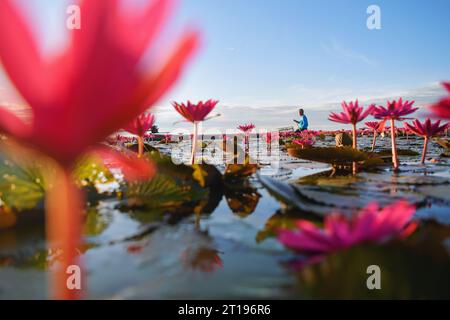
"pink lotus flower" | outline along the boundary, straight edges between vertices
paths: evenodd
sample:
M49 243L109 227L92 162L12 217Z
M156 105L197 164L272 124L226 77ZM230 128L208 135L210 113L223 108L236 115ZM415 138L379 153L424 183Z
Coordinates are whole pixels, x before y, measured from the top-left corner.
M369 122L365 122L365 125L372 130L373 134L372 151L373 152L375 147L377 135L382 132L384 131L386 121L384 120L379 122L375 121Z
M153 114L149 113L143 113L136 118L124 128L124 130L139 137L143 137L152 127L155 121L155 117Z
M344 101L342 104L343 112L339 113L332 112L329 117L329 120L336 122L347 124L356 124L360 122L370 115L372 111L373 106L369 106L364 112L364 108L359 106L358 100L354 101L356 102L352 102L352 101L348 103Z
M374 106L372 114L376 119L391 120L391 119L395 120L402 121L406 119L404 117L413 113L419 109L414 107L413 109L414 101L403 101L401 97L399 100L387 101L387 107L379 106Z
M406 119L404 117L415 112L419 108L413 108L414 101L405 101L404 103L401 97L399 100L387 101L387 107L378 106L373 107L372 115L377 119L390 120L391 124L391 136L392 154L392 158L394 169L397 170L399 166L398 156L397 152L396 141L396 137L395 120L402 121Z
M385 121L376 122L378 121L374 121L370 122L365 122L365 124L367 127L373 131L380 133L384 130L386 121L385 123Z
M435 104L431 106L431 110L439 117L443 118L450 119L450 82L444 82L443 85L448 92L449 95L441 100Z
M245 133L250 133L254 128L255 130L255 125L253 124L244 124L246 125L241 125L237 127L239 130Z
M293 143L301 146L302 149L306 147L304 146L310 146L314 145L315 141L309 138L301 138L299 139L293 140Z
M255 125L253 124L244 124L246 125L241 125L236 128L238 129L244 133L245 135L244 141L246 152L248 152L249 146L250 134L253 129L255 129Z
M0 108L0 130L51 158L59 165L52 188L47 195L47 230L49 239L61 244L63 248L63 263L55 275L55 293L57 298L73 298L79 293L66 287L66 267L76 263L76 247L80 242L81 197L72 182L71 169L78 158L113 132L117 131L157 101L174 83L198 44L198 35L193 32L186 33L180 41L176 42L173 50L162 65L155 65L144 71L139 62L167 20L167 13L171 11L172 0L157 0L137 11L124 10L118 1L104 0L85 0L80 3L83 16L83 28L72 32L64 50L57 56L42 57L31 28L12 0L0 0L0 59L4 69L17 89L28 103L32 112L32 122L25 122L4 108Z
M211 111L215 108L219 101L209 100L205 102L200 101L200 102L196 104L192 104L189 100L186 105L185 103L180 104L174 101L172 104L177 112L181 114L186 120L194 124L194 132L191 138L192 140L192 150L190 163L195 165L195 157L197 150L198 124L200 122L209 119L205 117L207 117Z
M415 134L424 138L424 146L422 154L421 163L424 164L428 146L429 138L437 135L445 131L450 125L450 123L445 124L441 126L439 120L434 123L433 124L429 118L422 124L418 119L414 120L412 125L405 123L405 127L410 131Z
M196 104L192 104L189 100L186 104L182 103L173 102L172 104L177 112L181 115L188 121L193 123L206 120L211 111L215 108L219 101L209 100L205 102L200 101Z
M309 221L300 219L297 223L297 230L280 230L278 237L279 241L288 247L297 251L307 254L325 254L349 248L362 243L369 242L380 244L393 238L405 238L414 232L417 227L417 223L411 221L416 208L405 201L399 201L382 209L375 203L369 204L350 220L343 215L337 213L326 217L324 223L324 230L318 227Z
M136 118L123 129L128 132L137 136L138 140L138 157L141 158L144 152L144 143L143 139L147 132L147 131L151 129L155 121L155 116L150 113L143 113Z
M342 104L343 112L339 113L330 113L329 120L336 122L347 124L352 124L353 149L357 149L357 131L356 124L364 120L367 116L371 114L373 106L369 106L364 112L364 108L359 106L358 99L354 102L350 102L348 103L344 101Z
M272 145L271 144L274 138L275 139L279 139L280 135L280 133L278 132L267 132L265 136L265 140L268 145Z

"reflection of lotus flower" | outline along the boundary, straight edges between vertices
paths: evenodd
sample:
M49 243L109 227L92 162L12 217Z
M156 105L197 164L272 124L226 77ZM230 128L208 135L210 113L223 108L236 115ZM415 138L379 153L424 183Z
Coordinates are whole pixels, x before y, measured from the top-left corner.
M440 120L436 121L435 123L431 123L431 121L428 117L424 123L421 123L418 119L414 120L412 125L405 123L405 127L409 130L415 134L424 138L424 146L421 161L422 164L424 164L428 146L429 138L435 136L444 131L449 127L450 123L445 124L440 127Z
M159 99L174 83L198 43L196 33L189 33L180 41L163 65L155 65L149 70L141 70L139 61L166 21L166 13L171 10L170 0L157 0L137 11L123 10L118 1L104 0L85 0L80 3L84 27L74 31L64 51L56 57L42 57L32 31L11 0L0 0L0 60L12 82L31 107L33 118L28 124L4 109L0 108L0 130L56 160L60 167L56 176L54 186L47 194L48 225L47 230L50 239L60 242L64 249L64 262L56 275L56 295L61 298L72 298L78 292L66 288L66 267L76 263L75 247L80 243L80 223L81 197L73 183L70 171L77 159L94 145L125 125Z
M142 157L144 148L144 143L143 139L147 131L151 129L155 121L155 116L149 113L145 114L145 113L136 118L124 128L124 130L137 136L138 140L138 158Z
M357 149L357 134L356 123L360 122L366 118L372 111L373 106L368 107L364 112L364 108L359 106L358 99L354 102L350 102L348 103L344 101L342 104L343 112L339 113L330 113L329 120L336 122L347 124L352 124L353 148Z
M384 131L386 122L384 119L383 121L377 122L378 121L365 122L365 125L373 131L373 135L372 152L373 152L375 147L377 135L382 132Z
M199 270L203 272L212 272L219 268L223 267L223 264L219 254L220 252L217 250L209 248L199 248L201 249L191 250L189 249L182 253L182 259L186 265L194 269Z
M172 104L177 112L181 115L188 121L194 123L194 132L191 136L192 143L191 164L195 164L195 156L197 149L198 126L198 122L204 121L210 112L215 108L219 101L209 100L205 102L200 101L196 104L192 104L189 100L185 105L184 103L180 104L174 101Z
M395 100L387 102L387 107L378 106L378 107L375 106L372 113L375 118L379 119L390 120L391 124L391 134L392 154L392 158L394 169L398 169L399 165L396 144L396 139L395 120L401 121L405 120L404 116L414 113L419 108L413 108L414 101L405 101L404 103L401 97L399 100L395 101Z
M441 100L435 104L431 106L431 110L438 116L442 118L450 119L450 82L444 82L443 85L446 89L447 90L449 95Z
M295 250L308 254L323 254L337 251L348 248L361 243L367 242L382 243L392 238L404 238L410 235L416 228L418 224L410 221L415 212L415 207L404 201L399 201L382 209L380 209L376 203L369 204L356 215L353 219L349 219L342 215L338 214L334 214L326 217L323 230L309 221L300 219L297 223L298 230L294 231L288 230L284 230L280 231L278 238L284 245Z

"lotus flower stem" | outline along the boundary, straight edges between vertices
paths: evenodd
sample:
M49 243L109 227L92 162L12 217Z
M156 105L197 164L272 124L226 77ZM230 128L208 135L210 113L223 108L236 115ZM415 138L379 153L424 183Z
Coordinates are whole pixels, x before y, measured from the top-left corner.
M427 152L429 140L429 137L425 136L424 139L424 144L421 160L421 164L424 164L425 162L425 160Z
M354 149L357 149L357 132L356 123L352 125L352 135L353 145L352 145Z
M394 168L396 171L399 167L397 150L396 141L395 124L395 120L393 119L391 119L391 135L392 153L392 159Z
M142 157L144 153L144 141L142 136L138 136L137 141L138 139L138 158L142 158Z
M61 249L61 260L58 269L52 270L51 279L51 285L52 297L55 299L78 299L81 295L81 290L73 289L68 289L68 277L71 275L67 273L69 266L81 266L77 259L77 249L81 242L80 238L81 230L81 212L83 200L80 191L73 183L72 176L69 170L58 167L53 178L53 186L49 190L46 197L46 222L47 238L49 242L49 246L54 249Z
M192 166L193 165L195 164L195 157L197 149L198 128L198 123L196 120L194 123L194 131L192 139L193 139L192 144L192 151L191 158L190 162Z
M378 135L376 129L374 132L372 146L371 150L373 153L375 148L377 136Z
M356 123L353 123L352 128L352 135L353 145L352 143L353 149L357 149L357 132ZM352 174L355 175L357 174L357 170L358 170L356 162L353 162L352 167Z

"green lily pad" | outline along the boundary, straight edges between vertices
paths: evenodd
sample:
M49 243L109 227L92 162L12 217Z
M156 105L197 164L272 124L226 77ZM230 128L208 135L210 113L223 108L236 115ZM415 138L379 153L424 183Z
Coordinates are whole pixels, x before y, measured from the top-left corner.
M179 206L186 202L196 201L204 197L207 190L201 188L198 185L186 183L180 183L172 177L167 175L158 173L153 179L143 182L137 182L130 184L125 192L126 197L130 206L140 206L144 205L149 208L168 207Z
M395 184L402 184L415 186L420 185L432 185L449 184L450 182L448 179L442 177L427 175L400 175L400 176L388 174L379 174L365 173L361 173L360 176L367 180L379 183L384 182L382 183Z
M6 159L2 159L0 165L0 197L7 206L16 210L21 211L35 208L40 202L42 205L43 198L45 194L46 184L43 174L39 167L30 165L31 166L21 166Z

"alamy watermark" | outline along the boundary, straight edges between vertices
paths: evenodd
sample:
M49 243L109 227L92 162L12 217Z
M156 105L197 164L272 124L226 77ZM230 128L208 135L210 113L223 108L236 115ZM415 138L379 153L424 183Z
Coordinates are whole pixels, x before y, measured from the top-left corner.
M367 18L366 24L368 29L371 30L380 30L382 26L381 23L381 8L377 5L370 5L367 9L366 13L370 16Z
M366 272L371 275L367 278L366 285L369 290L381 290L381 268L377 265L370 265L369 267L368 265Z
M265 164L269 165L273 168L278 168L280 164L280 141L278 132L272 132L265 129L258 129L250 133L238 133L233 129L225 130L221 130L217 128L211 128L204 131L202 129L201 123L199 123L199 134L197 140L197 144L195 160L195 164L199 164L204 163L214 165L239 164ZM172 141L177 143L171 144L171 156L173 163L190 165L193 143L193 137L188 129L179 129L169 133Z

